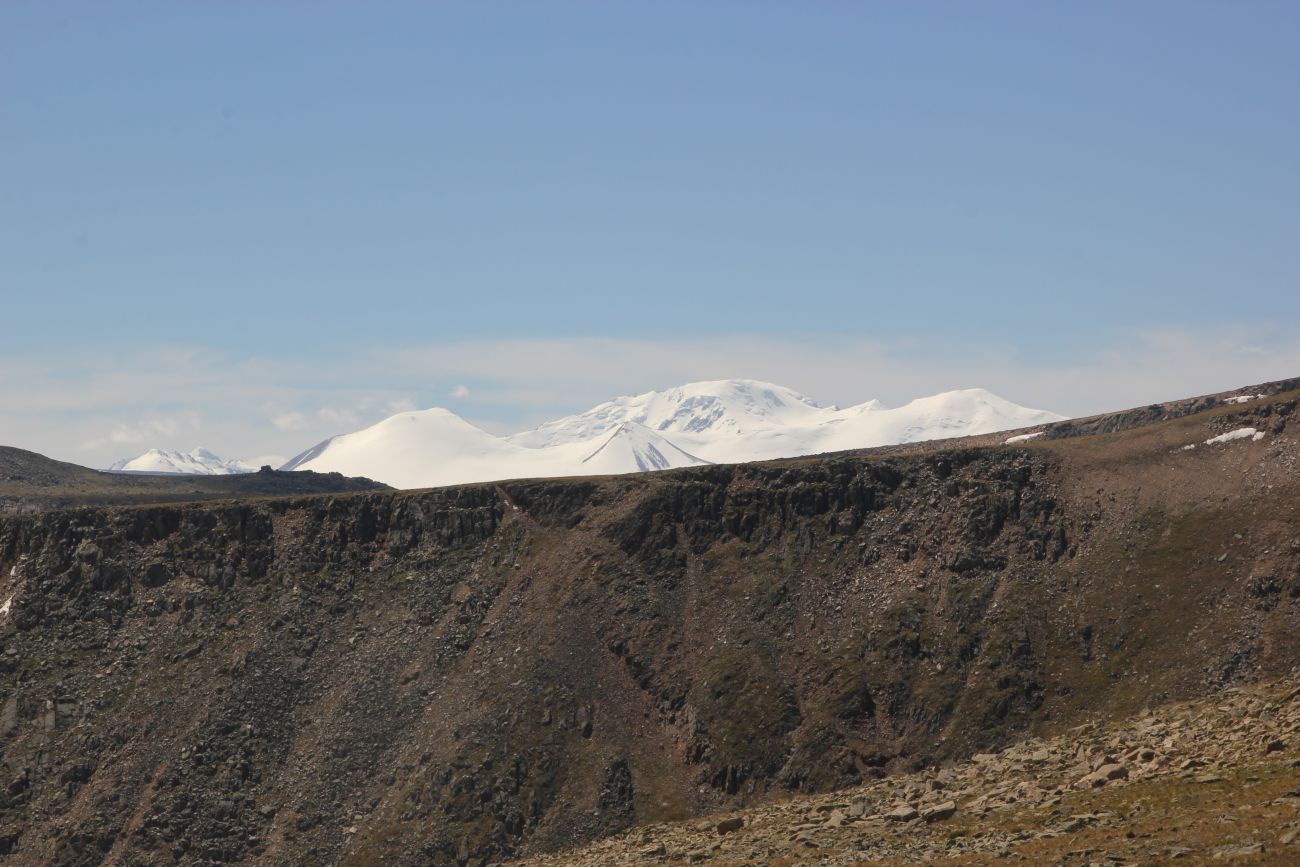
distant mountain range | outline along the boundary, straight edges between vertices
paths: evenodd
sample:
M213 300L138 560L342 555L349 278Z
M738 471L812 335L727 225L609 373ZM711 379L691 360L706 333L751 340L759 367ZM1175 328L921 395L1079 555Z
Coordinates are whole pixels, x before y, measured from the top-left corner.
M198 447L189 452L157 449L150 449L134 458L119 460L107 469L112 472L149 474L228 475L255 472L266 464L274 468L285 462L282 456L268 455L257 458L225 461L206 448Z
M876 400L846 408L824 407L787 388L760 381L737 379L697 383L615 399L583 412L504 438L485 431L443 408L400 413L367 428L324 440L279 467L368 477L403 489L514 478L615 474L714 463L737 463L1011 430L1063 420L1065 416L1019 406L981 389L966 389L925 397L891 410ZM269 459L224 461L205 448L183 453L154 449L134 459L117 463L110 469L127 472L224 474L254 471Z
M288 462L283 469L308 469L362 475L406 488L514 478L624 473L712 463L734 463L992 432L1063 420L1064 416L1018 406L981 389L955 391L917 400L893 410L875 400L845 409L821 406L784 386L738 379L697 383L617 399L521 433L500 438L478 428L445 409L401 413L360 431L326 440Z

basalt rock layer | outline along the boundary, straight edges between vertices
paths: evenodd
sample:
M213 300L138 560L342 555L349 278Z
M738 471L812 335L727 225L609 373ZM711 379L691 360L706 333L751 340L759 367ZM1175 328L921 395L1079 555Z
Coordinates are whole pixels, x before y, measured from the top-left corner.
M1295 392L1113 432L1004 446L925 448L595 479L518 482L435 490L58 511L0 519L0 853L13 864L269 863L470 864L563 848L640 825L769 801L790 792L827 791L1005 746L1018 739L1292 670L1300 660L1300 471ZM1207 446L1206 439L1249 427L1259 434Z

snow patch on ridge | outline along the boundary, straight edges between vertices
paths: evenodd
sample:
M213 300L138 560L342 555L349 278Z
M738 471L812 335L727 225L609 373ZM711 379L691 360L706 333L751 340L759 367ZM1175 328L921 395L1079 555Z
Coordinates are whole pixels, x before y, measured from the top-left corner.
M1208 445L1222 444L1238 440L1249 438L1253 441L1257 441L1262 440L1265 434L1252 427L1243 427L1206 440L1203 444Z

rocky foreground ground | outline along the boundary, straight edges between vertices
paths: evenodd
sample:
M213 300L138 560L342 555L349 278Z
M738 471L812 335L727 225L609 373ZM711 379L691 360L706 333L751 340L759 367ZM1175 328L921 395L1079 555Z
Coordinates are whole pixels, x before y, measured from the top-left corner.
M979 754L964 763L876 781L865 786L821 796L801 798L701 820L645 826L576 851L513 862L518 865L592 867L623 864L840 865L875 863L991 864L999 861L1067 865L1106 865L1217 861L1268 864L1300 864L1300 677L1261 686L1231 689L1212 699L1163 706L1119 723L1085 725L1050 739L1031 739L996 754Z

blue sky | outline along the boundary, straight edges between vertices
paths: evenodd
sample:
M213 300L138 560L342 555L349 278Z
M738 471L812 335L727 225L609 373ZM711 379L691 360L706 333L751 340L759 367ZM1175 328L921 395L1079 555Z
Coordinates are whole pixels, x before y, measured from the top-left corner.
M1182 2L1126 3L7 3L0 6L0 407L0 440L94 464L138 446L205 444L221 452L285 451L401 406L444 403L490 426L518 426L620 393L724 375L776 378L828 402L913 398L920 390L983 384L1017 401L1075 413L1235 385L1234 379L1292 375L1300 313L1300 6L1290 2ZM1082 386L1086 372L1124 371L1140 356L1150 378ZM1202 370L1163 345L1219 352ZM539 350L572 363L538 365Z

